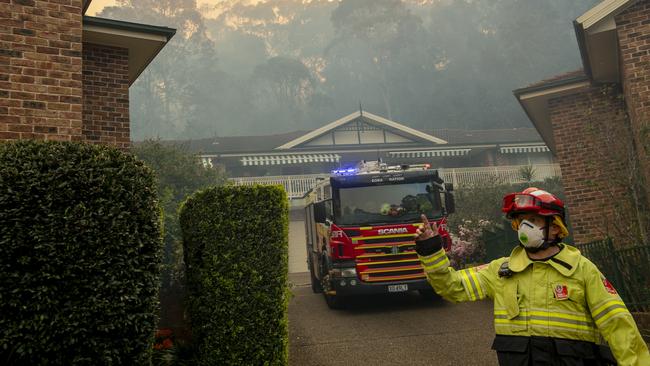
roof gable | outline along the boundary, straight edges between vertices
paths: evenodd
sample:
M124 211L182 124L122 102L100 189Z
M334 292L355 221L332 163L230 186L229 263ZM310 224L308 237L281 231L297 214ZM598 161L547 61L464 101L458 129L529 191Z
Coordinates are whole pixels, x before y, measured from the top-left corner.
M616 20L616 16L638 2L638 0L605 0L583 14L574 21L574 28L580 51L584 70L587 76L594 82L613 83L620 82L619 47Z
M605 0L595 6L576 19L576 22L580 23L586 29L590 28L609 17L610 17L619 13L629 6L636 2L636 0Z
M275 149L282 150L306 147L345 145L368 145L392 143L414 143L447 144L447 141L422 132L373 114L362 111L358 111L288 142Z

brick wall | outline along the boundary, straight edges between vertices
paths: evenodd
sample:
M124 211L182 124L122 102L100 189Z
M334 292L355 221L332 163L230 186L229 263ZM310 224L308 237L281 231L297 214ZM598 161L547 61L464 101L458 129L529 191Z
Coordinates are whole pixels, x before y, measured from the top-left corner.
M645 184L640 183L646 187L650 180L650 49L650 1L640 1L616 17L617 29L620 47L620 54L622 75L624 91L639 162L640 177L644 178ZM646 192L647 204L650 208L650 192Z
M0 0L0 140L27 138L59 140L80 140L82 119L81 56L82 44L82 0Z
M628 152L629 144L623 143L631 139L624 101L617 90L607 87L594 87L586 92L554 99L549 102L549 107L554 136L557 147L557 156L561 166L562 178L575 242L579 244L601 239L609 235L619 239L617 245L621 245L630 221L626 215L630 214L626 190L628 166L624 157Z
M123 148L128 148L130 144L128 54L127 49L84 43L83 58L83 135L85 142L94 143L108 144Z

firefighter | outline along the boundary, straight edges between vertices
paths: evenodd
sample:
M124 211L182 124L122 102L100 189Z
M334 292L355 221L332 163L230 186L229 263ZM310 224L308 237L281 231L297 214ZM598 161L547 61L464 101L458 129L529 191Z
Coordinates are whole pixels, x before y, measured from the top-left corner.
M451 302L474 301L490 298L494 300L494 324L496 335L491 349L496 350L500 365L607 365L612 364L650 366L650 355L630 313L614 288L593 263L581 255L578 249L560 241L569 234L564 219L564 206L561 200L545 191L532 187L518 193L513 193L505 196L502 210L511 221L512 227L518 234L520 245L514 248L509 257L500 258L484 265L457 271L451 268L435 224L431 227L426 217L422 215L423 224L416 232L416 248L429 282L438 294ZM598 345L602 335L610 347Z

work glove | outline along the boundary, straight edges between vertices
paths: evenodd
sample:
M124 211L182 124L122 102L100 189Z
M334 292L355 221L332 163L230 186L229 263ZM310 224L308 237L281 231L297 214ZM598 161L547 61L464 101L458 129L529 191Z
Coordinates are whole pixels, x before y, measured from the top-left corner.
M430 224L425 214L421 215L422 224L416 231L415 237L416 247L416 252L421 256L428 256L442 249L442 239L438 232L438 228L435 222Z

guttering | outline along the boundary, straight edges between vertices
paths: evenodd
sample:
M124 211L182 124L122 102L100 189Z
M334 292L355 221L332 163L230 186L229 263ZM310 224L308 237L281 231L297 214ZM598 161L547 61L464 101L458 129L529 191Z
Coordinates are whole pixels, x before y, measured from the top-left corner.
M545 83L522 88L514 90L513 93L519 101L521 96L528 97L532 94L533 96L537 96L539 94L553 94L559 91L564 91L569 88L574 84L584 82L588 82L590 78L586 75L579 75L568 78L556 80Z
M85 14L92 1L93 0L85 0L83 1L82 10L82 15Z
M138 23L122 21L104 18L88 16L83 16L83 23L84 27L89 26L101 27L132 32L140 33L163 36L164 36L168 42L176 33L176 29L171 28Z

